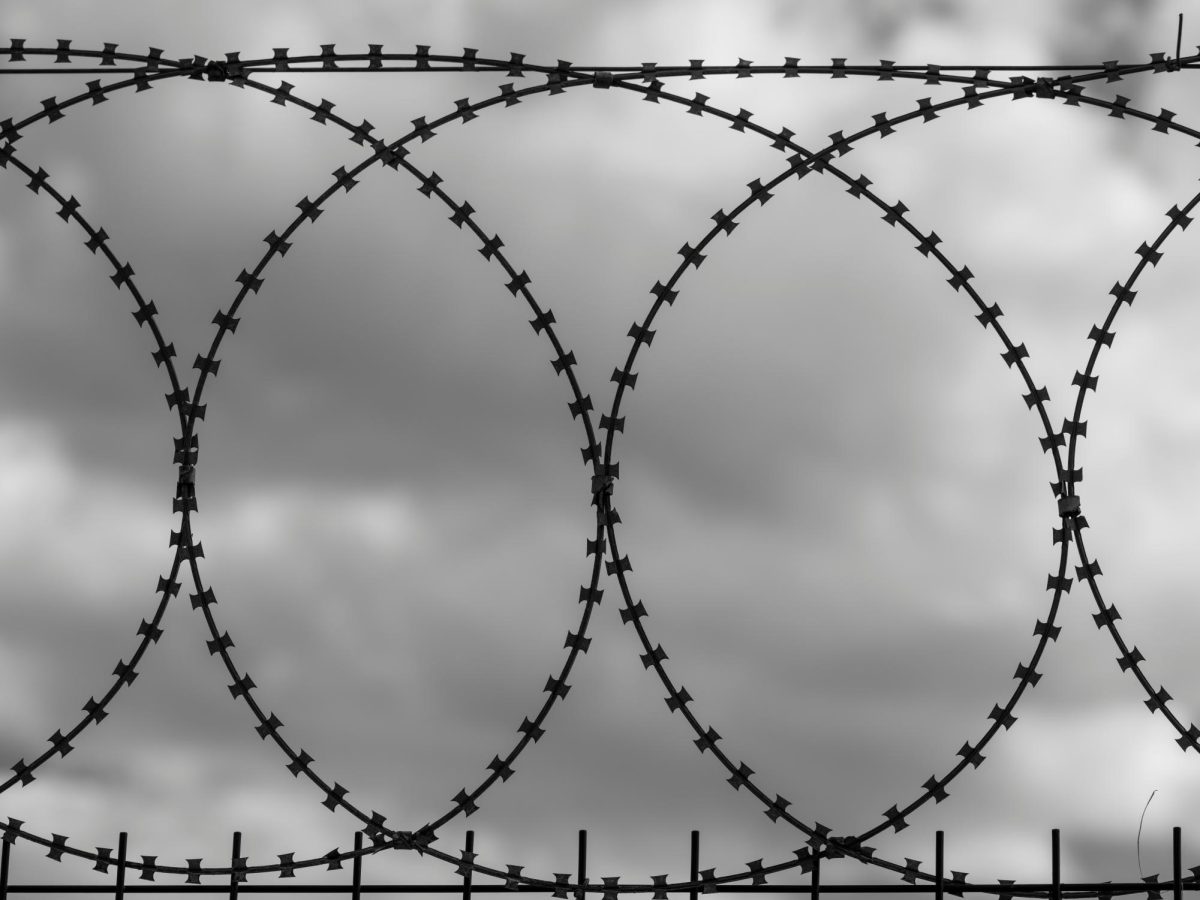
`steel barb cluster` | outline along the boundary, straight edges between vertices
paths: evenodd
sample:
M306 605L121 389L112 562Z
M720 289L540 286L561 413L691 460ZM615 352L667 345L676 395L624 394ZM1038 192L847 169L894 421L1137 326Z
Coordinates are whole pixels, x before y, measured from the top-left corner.
M1122 637L1117 609L1102 596L1099 564L1086 551L1077 464L1088 392L1097 390L1099 354L1114 343L1116 317L1134 300L1140 274L1160 261L1167 238L1190 223L1200 192L1168 211L1166 226L1136 249L1137 264L1112 289L1108 314L1088 332L1092 351L1073 379L1073 413L1057 427L1050 421L1048 388L1035 382L1026 364L1030 352L1003 327L1001 309L983 298L969 268L947 258L937 232L918 229L903 202L883 200L864 174L853 178L835 163L864 140L1006 99L1059 101L1200 141L1200 132L1176 121L1172 110L1143 111L1122 95L1109 99L1087 93L1088 86L1189 69L1200 57L1152 53L1148 62L1037 69L1065 74L996 76L996 68L852 64L839 57L815 66L790 57L775 66L739 59L736 65L646 63L606 68L529 62L521 53L492 59L470 49L444 55L418 45L413 52L393 53L371 44L367 53L344 53L324 44L319 54L297 55L278 48L270 58L169 58L153 47L145 53L73 47L71 40L40 48L14 38L0 52L0 75L64 73L101 75L68 99L47 98L30 116L0 120L0 167L26 179L29 190L51 201L59 217L83 230L86 247L111 267L110 281L133 299L135 324L149 334L154 362L168 380L167 404L177 421L174 552L168 573L157 580L153 612L139 624L134 652L116 663L108 690L85 701L82 718L55 731L41 756L16 761L0 792L32 782L51 758L67 755L82 732L103 720L117 695L138 676L138 666L161 636L166 606L180 593L185 568L192 583L190 602L209 630L208 649L228 673L230 696L248 708L260 737L277 745L291 774L312 784L322 805L358 819L371 844L302 859L289 852L264 865L240 856L210 867L197 857L168 863L150 855L120 861L149 882L160 876L182 876L191 884L211 875L241 881L252 875L290 876L305 867L340 868L344 861L392 849L408 849L450 863L459 875L477 873L503 879L509 887L541 888L557 897L643 892L663 899L670 890L706 891L737 883L766 884L770 875L796 868L807 873L821 858L848 857L894 873L905 881L932 883L935 876L916 859L886 860L866 842L883 833L901 830L922 806L947 799L949 786L963 771L981 766L988 743L1016 722L1015 707L1041 677L1037 665L1062 628L1056 622L1062 598L1075 581L1085 582L1096 602L1095 625L1108 631L1119 651L1118 665L1142 684L1147 708L1170 721L1181 749L1200 751L1200 727L1177 716L1166 688L1150 682L1142 653ZM694 715L692 694L669 675L665 646L650 636L646 602L634 599L632 563L619 544L617 438L626 428L621 404L638 383L637 364L652 344L660 316L677 300L689 269L699 269L716 243L785 187L814 173L840 180L852 198L874 205L887 225L907 231L921 255L944 270L948 284L999 343L1001 359L1018 377L1024 402L1038 418L1041 448L1052 466L1057 512L1051 533L1055 564L1047 579L1048 607L1034 625L1030 653L1016 665L1013 690L986 713L987 726L964 742L953 760L859 835L836 835L828 825L802 820L789 801L760 782L751 766L730 754L720 733ZM244 304L261 289L269 265L288 252L295 234L356 185L360 174L376 164L408 174L501 273L506 289L533 314L529 324L570 392L569 412L581 429L596 530L586 543L589 573L579 592L579 623L566 636L562 666L548 677L537 713L521 720L514 745L496 754L477 783L456 793L443 815L417 828L400 830L353 800L347 788L318 771L316 759L282 735L283 722L265 705L251 676L235 663L233 636L220 624L214 591L202 577L203 548L191 520L198 508L195 479L205 386L219 373L222 348L237 330ZM484 113L580 89L622 90L634 99L723 123L782 152L786 161L778 171L750 182L741 198L712 215L712 226L678 250L679 262L653 289L645 317L630 326L627 359L612 370L612 402L602 414L576 377L575 356L557 332L554 313L535 299L530 275L510 262L499 235L484 230L471 203L456 199L439 175L413 164L407 149ZM212 318L217 329L206 352L194 357L194 382L186 384L152 302L140 292L132 265L117 254L107 233L84 217L79 200L58 191L45 170L26 161L17 144L31 127L57 122L73 109L105 103L114 93L136 94L181 78L258 91L268 102L301 110L319 124L337 126L364 151L353 165L339 167L318 193L301 199L291 220L264 238L267 248L252 268L240 271L234 300ZM527 874L519 864L485 864L472 850L448 851L438 846L437 830L460 815L469 816L492 785L510 778L522 750L540 738L553 705L568 696L571 668L589 645L588 627L605 585L615 582L622 596L621 620L636 631L644 668L655 670L670 713L686 718L699 752L715 758L731 784L769 817L799 831L804 844L784 861L752 860L740 871L719 875L710 868L689 879L605 877L599 885L572 881L568 874ZM835 133L817 150L801 147L788 128L765 128L746 109L722 110L701 92L687 96L667 89L668 82L719 76L905 79L960 88L961 97L922 100L901 115L878 114L861 130ZM340 116L332 102L304 100L290 83L266 84L257 76L296 72L490 72L515 79L484 100L461 99L444 116L416 118L407 134L385 141L368 120L356 124ZM46 847L50 858L78 857L106 872L114 863L113 848L76 848L65 835L39 836L11 817L0 829L7 844L20 839ZM949 889L971 885L967 872L952 872ZM1200 886L1200 865L1184 882Z

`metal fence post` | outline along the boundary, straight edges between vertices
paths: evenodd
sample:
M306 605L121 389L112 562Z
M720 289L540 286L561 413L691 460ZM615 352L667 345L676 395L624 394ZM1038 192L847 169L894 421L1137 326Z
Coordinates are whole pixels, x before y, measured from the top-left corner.
M470 867L464 865L462 900L470 900L471 896L472 880L473 871ZM474 830L468 830L465 835L464 856L464 860L471 861L474 845Z
M229 896L230 900L236 900L238 895L237 860L241 855L241 842L242 834L238 831L234 831L232 841L230 883Z
M692 830L690 837L690 880L694 883L698 881L699 877L699 830ZM698 890L694 887L689 893L690 900L698 900Z
M125 891L125 883L127 848L128 836L126 831L119 832L117 856L116 883L114 896L115 900L123 900Z
M1053 828L1051 834L1052 842L1052 900L1061 900L1061 881L1060 858L1060 830L1057 828Z
M362 862L363 858L361 854L363 846L363 831L355 831L354 842L354 848L355 854L352 866L352 900L360 900L361 896L362 878Z
M1173 894L1174 900L1182 900L1183 893L1182 886L1181 830L1181 827L1175 826L1172 834L1173 842Z
M578 879L579 887L577 891L577 896L578 900L585 900L587 880L586 870L587 854L587 834L586 830L582 829L578 831Z

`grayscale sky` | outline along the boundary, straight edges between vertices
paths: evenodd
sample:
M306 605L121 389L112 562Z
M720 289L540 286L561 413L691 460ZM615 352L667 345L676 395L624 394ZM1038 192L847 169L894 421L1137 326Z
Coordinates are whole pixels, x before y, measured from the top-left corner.
M997 339L904 234L828 176L787 182L684 278L626 401L616 500L634 591L700 717L805 819L860 833L948 768L1010 690L1048 605L1054 473ZM200 434L198 538L237 660L322 774L403 828L434 820L512 744L577 625L593 520L571 396L501 272L408 174L375 168L294 238L224 347ZM128 656L170 559L173 419L149 340L80 232L9 169L0 187L0 756L33 759ZM1154 2L610 2L207 2L6 0L0 36L213 57L269 55L273 47L457 51L584 64L827 61L965 64L1131 62L1174 47L1177 6ZM1196 189L1195 142L1090 108L1032 99L957 110L864 144L840 163L930 231L1004 318L1061 422L1113 286ZM625 92L586 89L489 111L412 149L412 160L473 209L553 313L599 415L656 283L753 182L787 166L769 141ZM186 378L263 241L365 151L332 127L228 85L179 80L32 126L17 148L107 234L157 308ZM1119 666L1087 591L1077 585L1015 726L902 833L873 841L883 856L931 860L934 830L946 828L949 864L978 877L1048 878L1049 828L1063 828L1066 877L1135 878L1137 821L1153 790L1141 845L1144 874L1168 870L1169 826L1183 825L1190 863L1200 862L1200 766ZM218 861L238 828L252 862L349 846L356 822L326 809L231 697L185 583L135 684L30 786L5 792L0 812L84 847L107 846L126 828L135 854ZM705 867L786 860L805 840L728 786L644 666L610 582L564 704L471 819L482 861L543 874L573 870L575 829L590 829L593 875L686 874L688 830L702 829ZM1185 720L1200 715L1193 569L1200 418L1194 230L1173 235L1120 322L1088 409L1081 492L1107 597ZM806 148L959 88L917 82L766 77L671 81L667 88L790 130ZM299 97L330 100L389 139L513 79L483 74L287 76ZM1138 77L1112 86L1140 108L1200 124L1194 73ZM0 118L22 118L95 76L0 76ZM444 877L445 869L399 856L370 860L369 877ZM64 861L65 876L27 851L15 874L84 878L87 865ZM439 846L461 847L463 819L445 827ZM1200 37L1200 14L1185 21L1185 53Z

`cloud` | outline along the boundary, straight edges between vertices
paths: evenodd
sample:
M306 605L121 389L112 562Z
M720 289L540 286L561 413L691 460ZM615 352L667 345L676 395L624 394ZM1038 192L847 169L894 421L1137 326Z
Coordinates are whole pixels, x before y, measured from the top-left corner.
M680 299L658 317L616 445L621 543L652 634L730 748L808 815L844 828L869 826L985 730L991 704L1008 696L1046 610L1055 511L1038 422L972 303L874 209L824 177L783 185L680 282ZM577 630L593 532L581 428L565 407L574 398L504 274L409 176L374 170L300 233L241 312L200 428L198 533L221 627L292 738L365 804L413 825L439 814L513 744L564 659L564 632ZM6 575L1 671L10 755L27 756L109 676L170 557L173 420L162 399L168 384L100 260L8 171L0 245L5 274L0 319L0 566ZM598 414L609 406L612 372L682 246L787 162L763 140L634 96L588 89L496 110L412 150L413 162L440 175L456 204L468 199L555 318ZM27 32L205 53L410 41L577 63L846 57L914 61L1121 55L1155 28L1109 4L1095 17L1022 6L920 4L901 14L882 4L850 17L839 4L763 5L731 16L722 4L669 2L603 7L363 4L345 12L303 2L176 13L129 1L104 10L13 4L9 24ZM1190 188L1175 183L1174 136L1126 137L1128 121L1032 100L952 112L838 160L912 215L1002 308L1060 416L1107 291ZM259 96L190 82L118 98L37 129L19 145L109 231L157 306L185 377L267 234L364 150ZM770 823L670 713L608 580L588 650L546 732L470 821L446 828L447 847L474 825L489 862L511 858L541 872L573 865L575 828L592 830L597 871L683 871L686 831L702 822L706 860L729 869L769 850L788 858L798 835ZM221 856L239 826L258 855L347 844L353 823L292 777L230 692L185 585L137 682L104 722L8 807L43 829L110 844L115 821L138 833L138 852ZM1077 583L1017 726L904 834L880 836L881 854L930 856L931 830L952 825L955 866L992 875L1043 874L1051 823L1071 830L1070 863L1091 876L1127 849L1127 817L1154 780L1162 817L1185 818L1191 771L1162 722L1149 718ZM1177 235L1122 329L1090 412L1086 503L1108 585L1169 684L1188 684L1187 497L1193 431L1185 235ZM805 79L672 81L668 87L794 130L806 146L955 87ZM296 76L298 90L397 135L414 118L496 90L495 77L432 82ZM6 107L34 110L53 90L5 80Z

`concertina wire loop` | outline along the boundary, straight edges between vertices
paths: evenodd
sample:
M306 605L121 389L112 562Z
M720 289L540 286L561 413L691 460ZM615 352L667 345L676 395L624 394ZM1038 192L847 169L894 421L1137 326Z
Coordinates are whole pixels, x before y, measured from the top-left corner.
M1074 539L1081 564L1076 567L1077 578L1087 582L1100 612L1093 616L1098 627L1107 627L1121 652L1118 662L1123 670L1132 672L1148 695L1147 708L1162 712L1178 733L1180 748L1200 750L1200 730L1193 724L1185 726L1167 705L1171 697L1164 687L1154 690L1141 665L1144 659L1136 647L1130 650L1115 623L1121 616L1102 599L1096 578L1101 574L1099 564L1087 557L1081 532L1088 524L1080 513L1075 484L1082 480L1082 470L1074 468L1079 437L1086 436L1086 422L1081 418L1087 390L1095 390L1098 379L1094 374L1101 347L1111 346L1114 337L1113 324L1122 303L1132 304L1135 282L1147 264L1156 265L1167 236L1191 222L1188 214L1200 201L1200 193L1181 209L1172 206L1169 223L1152 243L1138 248L1139 262L1125 282L1113 286L1114 301L1102 326L1093 327L1088 337L1093 344L1087 365L1072 381L1077 390L1073 419L1065 420L1061 431L1055 432L1044 404L1050 399L1046 388L1036 386L1024 362L1029 355L1023 344L1013 344L998 321L1002 314L997 305L988 306L970 283L970 269L955 267L937 247L941 240L934 231L925 236L909 222L903 202L889 206L871 191L865 175L853 180L830 162L834 155L843 156L861 139L876 133L882 138L895 131L895 126L918 119L928 123L947 110L960 107L972 109L998 97L1062 99L1070 106L1089 105L1107 109L1110 116L1143 119L1160 132L1176 131L1197 138L1200 133L1173 121L1174 113L1164 109L1156 116L1140 111L1119 95L1113 101L1083 95L1082 83L1102 78L1110 82L1134 73L1175 71L1200 60L1200 56L1171 60L1162 53L1151 54L1151 63L1120 65L1113 60L1088 69L1085 75L1033 79L1018 76L1006 82L989 79L990 70L978 69L972 77L953 75L937 66L899 67L887 60L876 66L847 66L844 59L834 59L831 66L800 66L797 59L788 58L783 66L756 66L744 59L735 66L705 66L701 60L691 60L688 67L660 67L650 63L622 70L575 67L561 60L553 67L525 63L523 54L512 54L509 60L479 59L474 49L452 56L430 55L428 47L419 46L414 54L384 54L380 45L371 45L369 54L337 54L331 45L323 45L320 56L289 57L287 50L277 50L272 59L242 61L232 52L223 64L201 58L170 60L153 48L147 55L118 52L114 44L106 44L103 51L72 49L69 41L60 40L56 48L26 48L21 39L13 39L6 51L10 62L23 61L26 56L53 56L55 64L72 63L72 57L100 59L101 72L133 72L133 78L103 86L97 81L89 82L87 91L60 103L54 97L42 102L43 110L14 125L11 118L0 123L0 167L10 165L30 178L29 188L58 202L62 220L75 220L89 236L86 245L94 254L101 251L115 271L110 278L118 289L125 286L134 298L138 326L148 325L156 348L152 355L157 367L165 368L172 389L166 400L180 420L180 437L175 442L175 462L180 468L173 508L182 518L180 530L171 534L171 543L176 549L169 574L161 578L155 593L162 594L153 616L139 625L140 641L128 664L121 660L114 671L116 680L99 702L91 697L83 709L88 714L64 735L59 729L50 740L51 748L28 765L22 760L12 767L15 775L0 786L0 793L16 783L30 784L34 771L58 753L64 756L74 748L69 743L89 725L103 719L114 696L137 677L136 667L145 653L162 636L161 621L168 602L182 588L176 577L186 559L197 593L192 596L192 607L201 611L211 634L210 654L220 656L234 682L229 689L234 698L242 697L258 721L260 738L271 737L289 758L288 769L298 776L301 772L326 795L323 802L329 809L344 808L362 822L374 845L358 853L335 850L323 856L296 861L293 854L279 854L279 864L251 867L245 857L237 857L229 867L203 867L200 859L189 859L186 867L157 864L157 857L143 856L143 863L129 862L128 867L140 870L144 879L152 881L155 874L183 874L194 884L204 875L233 875L240 881L250 874L279 873L281 877L291 876L296 868L321 865L339 869L342 861L393 847L410 848L456 865L460 874L472 871L504 879L507 886L526 885L544 887L558 896L585 891L602 892L606 898L627 892L654 892L657 897L677 890L714 890L716 885L752 880L755 885L765 883L767 875L799 866L807 872L815 859L847 856L901 874L906 882L933 881L933 875L920 871L920 861L908 859L903 866L880 857L862 842L890 828L898 831L907 826L905 818L931 798L939 802L947 796L946 785L969 765L976 767L985 759L979 752L1003 726L1007 730L1015 721L1012 711L1025 689L1036 685L1041 676L1035 669L1048 642L1057 638L1060 628L1054 624L1062 593L1069 591L1068 544ZM743 762L735 765L717 744L721 738L712 727L703 728L687 706L693 699L682 686L676 688L662 663L667 657L661 645L653 646L642 620L648 614L643 601L634 602L627 573L633 569L628 557L620 556L614 527L621 522L611 502L619 469L612 456L616 433L624 430L624 418L618 415L625 389L635 387L634 361L643 345L649 347L655 332L650 328L665 302L669 307L679 294L674 288L689 267L698 268L705 258L701 251L720 235L732 233L738 218L756 203L761 207L772 197L771 190L794 176L798 181L812 171L828 172L849 185L848 192L857 199L867 199L884 211L883 221L906 228L919 242L916 249L926 257L931 256L952 275L947 281L956 292L965 292L981 311L975 316L985 329L990 327L1006 348L1002 356L1009 369L1015 366L1029 393L1022 396L1030 410L1037 408L1044 434L1039 440L1055 466L1056 480L1050 484L1059 502L1060 528L1053 529L1053 543L1059 546L1058 573L1048 576L1047 590L1054 591L1046 621L1038 620L1034 633L1038 639L1028 664L1019 663L1016 674L1017 686L1005 704L996 704L989 716L992 724L973 747L968 741L957 754L962 758L943 778L931 777L918 797L902 809L894 805L885 813L883 822L857 836L834 838L827 826L803 823L786 811L789 803L776 793L774 801L752 781L753 771ZM531 324L536 334L545 334L556 354L552 361L556 374L566 373L574 399L569 407L573 418L581 418L587 439L582 455L592 471L592 496L597 518L596 539L588 541L587 555L593 558L590 584L581 588L580 601L584 606L578 632L568 632L567 659L557 677L551 676L544 691L549 695L535 719L525 719L518 730L523 736L505 758L495 756L489 767L491 774L472 792L460 791L450 812L414 832L398 832L384 825L385 818L376 812L368 816L344 798L348 791L336 782L331 786L312 770L312 757L291 748L277 733L282 724L273 713L265 715L253 696L254 682L236 668L228 651L233 644L228 632L220 633L211 607L216 598L200 578L198 559L203 556L202 545L193 539L190 514L196 510L194 478L198 449L195 420L203 418L202 390L209 375L216 376L220 362L215 355L225 335L235 331L238 320L235 315L244 299L261 287L263 270L275 256L283 256L292 245L286 240L306 221L315 221L327 201L340 189L348 193L356 183L354 177L379 160L395 170L403 167L419 181L422 194L437 198L452 211L450 220L461 230L465 224L481 242L480 254L501 266L510 280L506 286L515 298L519 293L536 315ZM793 152L787 169L764 184L760 179L750 183L750 194L727 214L722 210L712 217L716 225L693 247L686 243L678 253L683 259L666 283L658 282L651 293L656 297L641 325L634 323L628 336L634 340L623 368L615 369L611 380L617 384L610 412L600 418L599 429L607 433L602 459L592 420L593 405L590 396L583 395L573 371L574 355L563 346L553 329L553 312L540 308L527 287L532 281L524 271L518 272L503 255L499 235L489 238L476 222L470 203L457 204L440 186L441 180L434 171L427 176L408 161L405 145L417 139L422 143L434 137L436 129L460 119L464 124L492 105L510 107L533 95L553 95L588 84L597 88L619 88L642 94L644 99L657 103L662 100L686 107L689 113L726 120L734 130L754 132L771 140L776 149ZM351 171L340 167L334 174L335 182L312 202L306 197L296 206L301 210L280 236L272 232L265 240L270 246L252 272L245 270L236 279L242 286L228 311L218 311L213 323L219 328L206 357L198 355L193 367L199 370L193 398L180 381L173 363L174 347L166 341L158 325L153 301L144 300L134 281L132 267L112 253L105 230L93 228L79 212L79 202L56 191L42 168L35 170L17 158L13 146L27 126L43 119L52 122L62 118L66 109L90 100L94 106L106 101L108 94L133 86L139 94L158 81L182 76L195 80L226 81L238 87L251 87L270 95L274 103L304 108L320 124L331 122L345 129L356 143L373 147L374 153ZM553 881L524 874L521 866L507 865L504 872L476 862L477 854L464 851L459 858L432 847L436 828L458 815L474 812L476 801L497 779L506 781L512 773L511 764L523 749L543 733L541 726L555 700L565 697L569 687L565 681L579 652L587 652L586 630L593 606L600 602L600 562L609 576L616 575L626 607L620 611L624 624L632 622L646 653L641 659L646 670L652 667L668 692L667 704L672 712L680 710L698 737L694 743L702 754L708 749L732 775L728 780L737 789L744 786L766 807L765 812L774 821L785 820L808 837L807 847L795 852L796 859L768 866L758 859L738 874L716 876L712 869L702 871L700 880L669 883L666 876L651 876L651 884L620 884L620 878L603 878L603 885L571 883L567 875L556 874ZM702 93L690 100L663 90L660 77L702 78L711 75L734 75L739 78L767 74L796 77L803 73L839 77L871 75L881 80L923 78L927 84L953 83L966 84L963 98L934 104L928 97L918 102L918 109L892 118L882 113L873 117L874 125L846 138L840 131L830 135L831 143L814 154L791 141L793 133L785 128L775 132L750 121L753 115L743 108L736 116L711 105ZM293 87L284 82L276 89L251 80L249 74L260 71L308 71L304 63L320 63L320 71L496 71L519 77L535 71L546 76L546 85L515 90L510 83L501 87L499 96L474 103L458 100L454 112L426 124L424 116L413 121L413 131L389 145L370 135L373 128L366 120L358 127L337 115L329 101L314 105L293 95ZM98 848L95 854L67 845L68 837L56 834L50 839L22 830L23 823L12 819L3 828L5 843L21 838L50 848L49 857L59 860L66 854L94 861L98 870L105 871L112 861L110 848ZM954 872L947 883L950 887L966 885L966 873ZM138 68L116 69L116 60L142 64ZM339 68L339 63L366 61L369 67ZM384 67L383 61L411 63L406 67ZM1067 463L1064 468L1059 449L1066 445ZM1187 883L1200 879L1199 866Z

